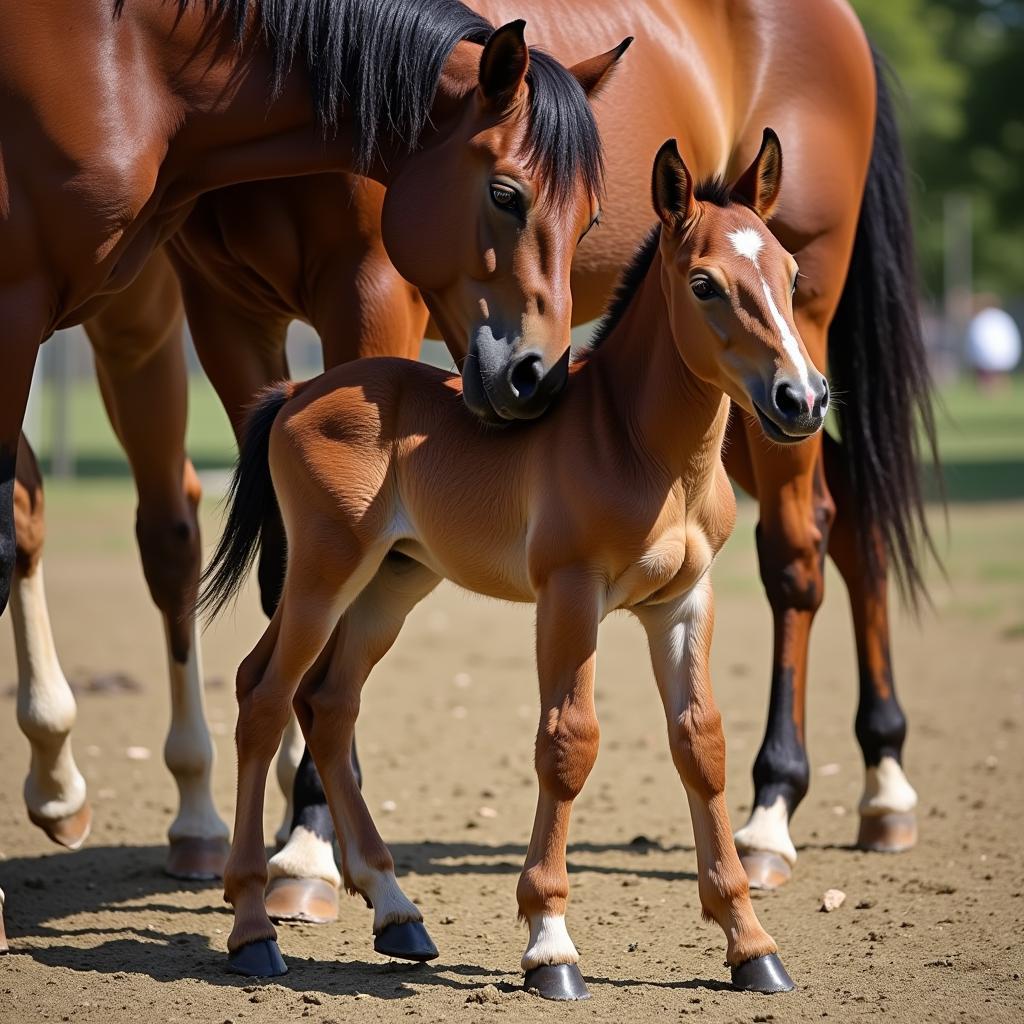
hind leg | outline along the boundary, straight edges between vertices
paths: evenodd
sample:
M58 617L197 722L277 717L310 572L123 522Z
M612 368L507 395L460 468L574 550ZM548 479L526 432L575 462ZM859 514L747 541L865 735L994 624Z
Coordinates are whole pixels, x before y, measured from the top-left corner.
M197 590L201 553L197 511L201 486L184 449L187 402L187 382L182 339L182 317L176 281L162 253L156 253L134 285L85 326L95 351L100 388L113 426L131 465L138 493L136 532L145 577L153 600L162 615L167 646L171 696L171 722L163 754L179 790L179 810L169 829L168 873L180 878L203 879L220 877L227 853L227 827L214 808L211 789L213 748L205 720L203 683L193 606Z
M418 909L404 896L395 876L393 861L374 824L364 800L351 758L347 755L354 733L362 688L373 667L393 645L410 610L437 585L439 579L432 571L404 556L392 554L383 561L375 577L342 617L333 639L328 671L308 673L296 698L296 712L324 784L340 842L345 883L349 892L359 893L373 909L374 949L384 954L412 960L432 959L437 953L426 932Z
M23 791L30 819L56 842L72 850L82 846L91 828L91 810L86 798L86 785L73 757L70 734L76 718L76 702L60 666L51 629L45 593L41 558L45 531L42 480L35 457L24 436L19 447L14 506L17 543L17 557L10 602L18 669L17 722L31 745L31 763Z
M883 568L874 578L866 572L857 537L869 526L861 521L860 507L851 494L842 448L828 437L825 441L825 466L830 487L836 498L837 515L829 543L829 553L847 585L853 618L859 666L859 702L856 720L856 734L865 762L865 785L859 808L860 822L857 844L861 848L889 853L909 849L917 840L916 810L917 796L902 768L902 749L906 734L906 720L895 693L890 650L887 579Z
M276 944L276 933L263 902L268 870L263 843L263 808L267 774L291 712L293 698L304 675L316 666L340 616L374 574L384 553L371 555L355 543L335 536L333 551L292 551L280 604L259 644L240 666L237 678L238 716L236 734L238 765L235 830L225 875L225 899L234 906L234 923L228 942L232 971L255 976L274 976L287 970Z

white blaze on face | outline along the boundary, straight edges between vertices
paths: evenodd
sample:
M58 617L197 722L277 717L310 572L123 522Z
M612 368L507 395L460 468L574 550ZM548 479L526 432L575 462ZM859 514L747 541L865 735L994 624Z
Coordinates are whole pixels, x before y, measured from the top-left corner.
M759 256L764 246L764 238L756 229L750 227L734 230L728 233L728 237L738 255L750 260L758 272L771 317L779 333L785 353L795 367L808 400L809 407L813 407L813 394L809 386L809 376L807 364L801 353L799 343L779 310L769 287L760 270Z

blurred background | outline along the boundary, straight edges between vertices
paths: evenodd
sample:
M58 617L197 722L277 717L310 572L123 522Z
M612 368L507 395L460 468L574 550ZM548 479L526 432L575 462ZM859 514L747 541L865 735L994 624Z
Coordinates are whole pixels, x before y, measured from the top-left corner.
M887 56L902 86L901 109L915 211L924 326L939 397L940 447L949 498L970 501L1024 498L1024 377L1021 372L1020 337L1024 314L1024 0L852 0L870 36ZM91 351L80 329L60 333L44 346L25 427L50 479L122 477L129 471L102 410L93 373ZM230 467L235 451L225 415L190 352L193 373L189 436L190 455L202 471ZM309 328L295 323L289 345L293 374L306 377L320 368L317 342ZM424 357L446 366L451 362L442 346L427 342Z

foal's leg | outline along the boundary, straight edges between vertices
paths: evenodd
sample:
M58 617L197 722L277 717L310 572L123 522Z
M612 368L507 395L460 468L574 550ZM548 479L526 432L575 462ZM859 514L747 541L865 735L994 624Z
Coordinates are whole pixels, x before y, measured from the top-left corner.
M171 695L171 722L163 755L179 789L179 811L169 829L170 845L166 871L176 877L202 880L221 876L226 856L228 829L214 808L211 789L213 748L205 720L203 682L193 608L202 558L197 512L201 486L184 449L187 402L187 382L182 339L182 316L176 280L162 252L156 253L135 283L85 326L95 351L101 390L112 424L132 467L138 494L136 533L145 576L152 598L163 616L167 644Z
M748 449L760 503L760 521L757 528L757 546L762 581L773 612L774 642L769 712L765 735L754 764L755 806L746 824L736 833L735 840L752 887L773 889L787 881L798 856L789 834L789 820L808 790L809 776L804 727L810 628L824 594L823 560L834 509L822 472L820 435L793 446L768 445L758 427L746 421Z
M539 591L537 606L537 653L541 711L535 753L539 792L532 836L517 890L519 916L530 925L529 944L522 958L526 988L535 988L546 998L566 1000L590 997L578 967L579 956L565 926L568 885L566 854L571 809L597 759L599 728L594 701L595 649L601 613L599 591L594 577L582 571L552 575Z
M750 900L749 885L733 841L725 796L725 746L720 714L714 699L708 667L714 618L711 585L706 576L684 599L673 605L653 606L636 612L648 634L653 667L666 714L672 757L686 790L693 825L698 867L698 887L704 918L718 922L727 937L727 958L736 987L764 992L786 991L794 987L777 956L777 945L759 924Z
M388 555L373 580L343 615L332 641L333 649L327 673L308 672L296 698L296 710L311 752L316 761L329 800L340 842L345 883L349 892L360 893L373 909L374 949L383 954L416 961L433 959L438 954L422 923L422 914L404 895L396 879L392 857L376 829L361 792L351 758L345 756L351 745L363 686L372 669L394 643L410 610L437 585L439 579L431 570L402 555Z
M848 590L853 617L859 665L859 704L856 720L856 733L866 765L865 785L859 808L860 822L857 844L861 848L892 853L910 848L916 841L917 831L915 811L917 796L902 769L902 749L906 734L906 720L895 694L890 651L887 578L884 568L873 578L866 573L859 540L868 525L861 521L860 506L851 492L841 446L825 437L825 464L828 481L836 500L837 514L829 542L829 553L842 574Z
M57 657L45 596L41 558L45 530L42 480L35 457L24 436L19 447L14 506L17 542L17 558L10 603L18 667L17 720L31 747L31 765L23 788L29 816L52 840L70 849L80 848L91 828L91 810L86 798L86 785L72 754L70 733L76 718L76 704Z

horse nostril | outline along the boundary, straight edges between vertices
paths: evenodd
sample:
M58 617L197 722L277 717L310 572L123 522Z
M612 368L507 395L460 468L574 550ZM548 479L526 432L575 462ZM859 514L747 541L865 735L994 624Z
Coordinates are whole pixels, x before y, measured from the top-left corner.
M822 396L820 400L820 412L823 416L828 408L830 397L830 391L827 379L823 377L822 380Z
M523 356L510 370L508 380L517 399L524 402L529 401L536 393L544 374L544 369L542 357L535 353L530 353Z
M777 411L787 420L797 420L807 411L801 393L789 383L784 381L776 386L773 396L774 403Z

